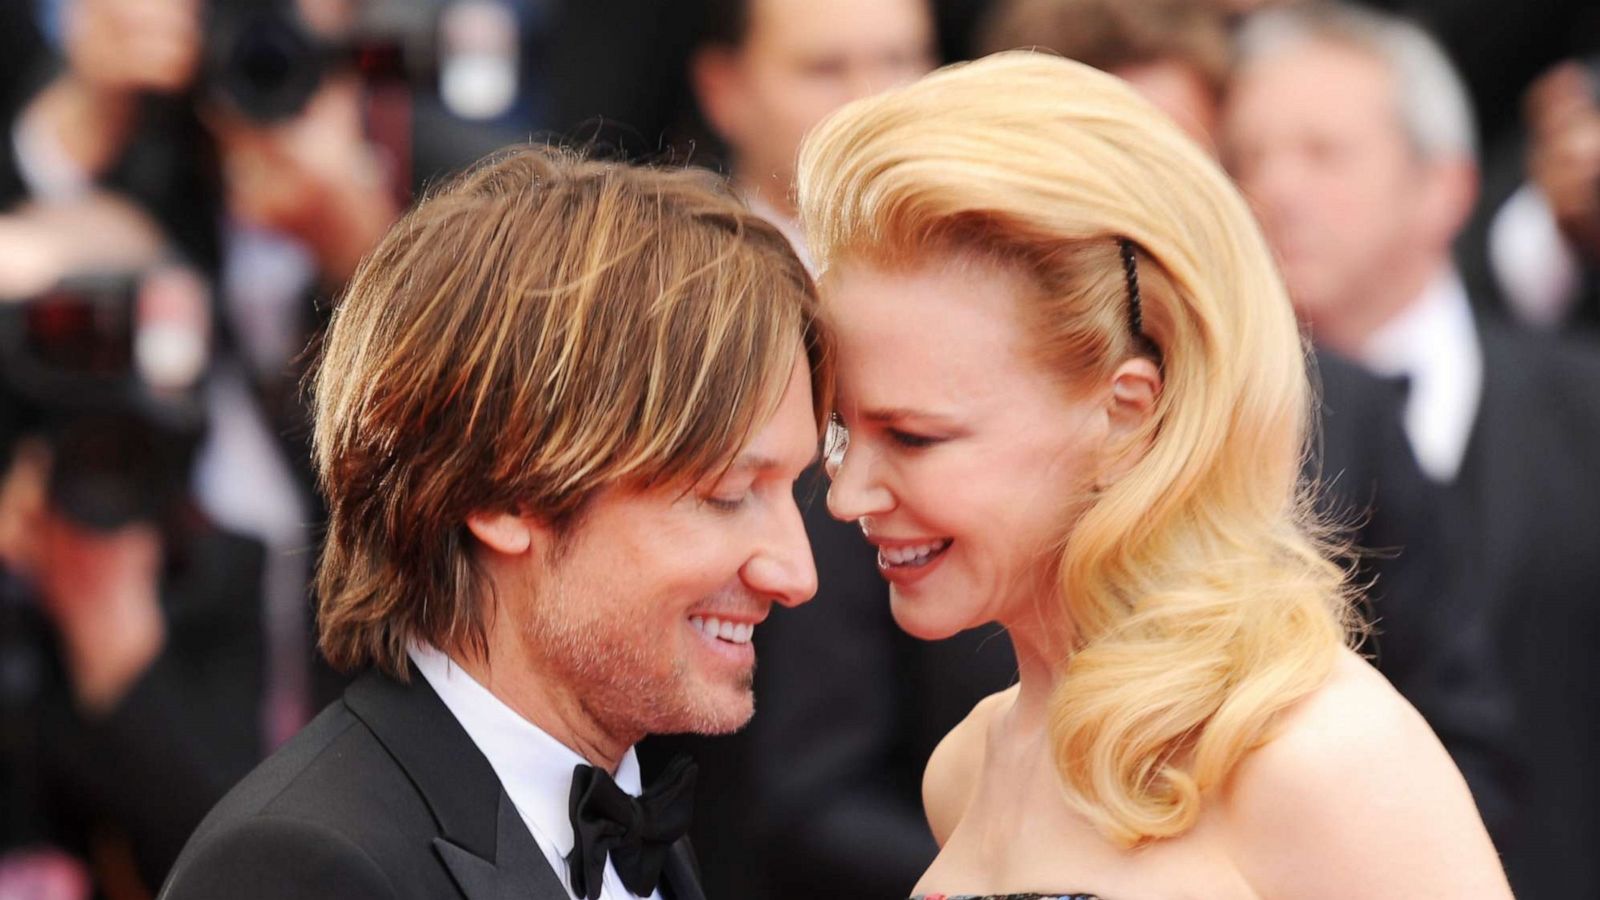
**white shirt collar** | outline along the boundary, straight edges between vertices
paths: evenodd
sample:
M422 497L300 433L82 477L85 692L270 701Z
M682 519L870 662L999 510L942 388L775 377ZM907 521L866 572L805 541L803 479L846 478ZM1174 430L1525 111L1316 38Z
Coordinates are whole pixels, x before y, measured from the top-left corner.
M1468 297L1460 278L1452 268L1444 268L1414 302L1370 336L1359 353L1359 360L1370 370L1385 376L1407 376L1411 381L1404 412L1405 429L1420 467L1431 478L1442 483L1452 481L1458 472L1468 444L1482 391L1483 361Z
M571 852L575 841L569 818L569 799L574 767L589 761L514 711L442 652L426 644L413 643L409 650L410 659L486 758L538 843L555 851L562 860ZM625 792L637 797L643 790L637 755L632 747L623 755L613 779Z

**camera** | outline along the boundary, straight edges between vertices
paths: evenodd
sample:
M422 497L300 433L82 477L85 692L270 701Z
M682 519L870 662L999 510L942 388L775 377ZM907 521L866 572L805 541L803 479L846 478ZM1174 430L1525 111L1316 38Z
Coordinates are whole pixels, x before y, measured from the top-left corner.
M0 300L0 408L7 415L0 438L0 459L9 459L11 446L24 437L41 436L51 449L50 502L60 513L83 525L105 531L135 521L161 520L185 494L189 467L206 429L201 390L209 353L209 316L205 287L197 275L184 268L161 266L144 271L73 276L34 296Z
M207 36L203 67L203 96L260 124L285 120L301 112L327 76L336 71L356 71L364 80L424 87L437 92L453 112L466 119L489 119L508 111L517 98L519 77L517 40L518 18L514 0L369 0L359 6L359 14L349 33L334 41L320 36L303 25L292 0L213 0L207 10Z
M299 114L314 94L336 54L335 48L319 39L302 25L292 3L281 0L260 3L214 0L207 10L207 24L202 75L205 96L251 120L267 124Z

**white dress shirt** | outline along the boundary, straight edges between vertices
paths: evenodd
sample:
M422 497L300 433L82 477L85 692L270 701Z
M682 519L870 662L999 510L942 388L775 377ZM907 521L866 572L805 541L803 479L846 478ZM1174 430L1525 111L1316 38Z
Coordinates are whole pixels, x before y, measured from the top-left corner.
M1405 376L1411 381L1402 417L1405 430L1421 470L1434 481L1447 484L1455 479L1465 454L1482 394L1483 356L1466 291L1454 270L1444 269L1413 304L1367 339L1357 360L1377 374L1390 377Z
M576 842L567 812L574 767L588 760L512 710L443 653L430 646L414 643L409 650L410 658L489 763L551 867L574 900L566 860ZM631 748L624 754L614 778L619 788L636 797L643 792L636 752ZM604 900L636 900L636 896L626 888L608 858L600 897ZM662 898L658 890L650 895L655 900Z
M1553 212L1543 194L1532 184L1525 184L1513 194L1493 217L1488 234L1488 256L1492 271L1512 310L1523 323L1551 330L1563 324L1571 312L1580 291L1583 275L1578 257L1560 231Z

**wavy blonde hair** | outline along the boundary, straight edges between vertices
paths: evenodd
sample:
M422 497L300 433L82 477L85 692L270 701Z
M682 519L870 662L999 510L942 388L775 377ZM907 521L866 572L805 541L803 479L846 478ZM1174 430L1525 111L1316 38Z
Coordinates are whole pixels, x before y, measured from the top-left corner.
M1158 346L1165 384L1144 435L1148 450L1126 475L1098 494L1063 541L1059 568L1060 638L1073 648L1052 701L1050 734L1068 802L1121 846L1178 835L1195 825L1204 791L1222 784L1244 755L1268 739L1275 714L1324 683L1353 625L1345 582L1298 480L1311 414L1304 345L1268 248L1241 196L1207 154L1122 81L1078 63L1036 53L1008 52L941 70L917 83L846 106L811 133L800 155L799 204L813 250L824 269L842 257L893 266L948 253L973 253L1017 266L1037 289L1024 305L1025 324L1047 369L1072 382L1107 378L1119 363L1144 351L1131 332L1119 238L1137 246L1146 335Z

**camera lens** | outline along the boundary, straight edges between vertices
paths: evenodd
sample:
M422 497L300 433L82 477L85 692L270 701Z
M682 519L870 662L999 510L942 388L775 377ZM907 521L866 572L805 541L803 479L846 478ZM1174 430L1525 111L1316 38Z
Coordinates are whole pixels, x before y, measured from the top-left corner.
M280 9L233 13L218 25L212 53L211 79L214 91L222 100L248 118L261 122L277 121L299 113L314 93L322 77L323 59L322 48L289 12Z

